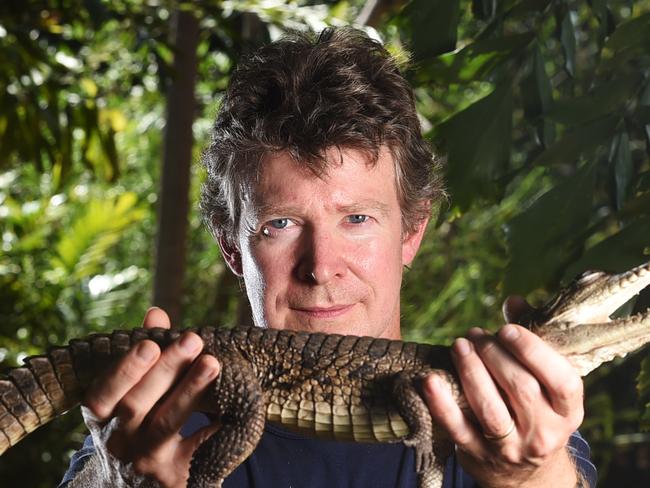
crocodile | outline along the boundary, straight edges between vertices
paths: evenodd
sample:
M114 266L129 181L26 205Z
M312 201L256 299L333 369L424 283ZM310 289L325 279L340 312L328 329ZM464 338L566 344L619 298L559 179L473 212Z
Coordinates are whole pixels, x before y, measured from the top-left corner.
M429 374L436 374L448 381L457 402L464 409L467 405L452 366L449 347L375 338L255 328L226 329L203 327L193 329L204 341L204 353L216 356L222 364L222 370L207 394L222 427L197 449L191 462L188 486L195 488L219 488L226 477L253 452L262 434L265 421L276 422L291 430L330 439L360 442L402 442L414 448L419 488L441 487L444 462L454 447L442 430L434 424L419 391L419 382ZM91 382L114 361L143 339L153 340L164 349L185 331L180 329L138 328L74 339L67 346L51 348L46 354L25 358L25 366L11 369L0 380L0 454L38 427L78 405ZM585 272L545 305L536 309L520 320L567 358L583 377L602 363L635 350L650 341L650 310L624 318L610 319L610 315L650 284L650 266L649 262L623 273Z

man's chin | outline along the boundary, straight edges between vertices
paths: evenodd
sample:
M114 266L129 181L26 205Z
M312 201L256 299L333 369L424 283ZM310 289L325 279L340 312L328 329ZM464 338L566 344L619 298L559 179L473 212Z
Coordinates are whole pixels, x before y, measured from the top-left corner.
M315 333L316 332L331 334L352 335L364 335L363 331L367 328L357 322L354 318L342 316L333 318L309 317L302 314L292 314L291 318L287 320L278 328Z
M269 319L267 323L270 328L317 333L363 336L400 340L401 336L399 324L399 318L392 320L385 320L385 317L371 319L358 304L344 313L328 317L321 314L310 314L290 309L283 314L275 314L275 320Z

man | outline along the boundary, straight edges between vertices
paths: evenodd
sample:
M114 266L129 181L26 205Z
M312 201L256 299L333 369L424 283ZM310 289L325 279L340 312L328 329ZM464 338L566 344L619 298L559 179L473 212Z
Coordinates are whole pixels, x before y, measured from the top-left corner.
M400 339L400 288L403 268L413 261L426 227L430 210L443 195L430 149L422 138L411 91L392 58L380 45L354 29L325 30L317 39L297 36L266 46L241 64L233 76L215 124L213 140L204 157L208 175L201 203L202 211L232 271L244 279L256 326ZM467 417L452 400L446 385L431 377L421 387L432 416L457 445L457 453L448 461L445 486L580 487L584 476L594 479L593 466L584 458L585 443L574 433L582 419L582 383L567 361L537 337L519 326L505 325L495 337L477 328L455 342L452 355L472 412ZM73 463L70 486L116 486L121 478L126 486L137 486L145 476L166 487L184 487L193 450L219 427L191 412L210 409L201 403L201 395L220 370L217 358L200 356L201 340L188 332L162 353L154 343L144 340L119 363L86 397L85 414L94 437ZM413 451L400 444L348 444L305 439L268 424L257 451L225 481L224 486L415 486ZM170 327L168 316L158 308L148 311L144 325Z

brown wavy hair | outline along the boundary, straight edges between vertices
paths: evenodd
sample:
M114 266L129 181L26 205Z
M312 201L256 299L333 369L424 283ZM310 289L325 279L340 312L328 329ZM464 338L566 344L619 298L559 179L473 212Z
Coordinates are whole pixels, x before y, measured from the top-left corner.
M212 139L201 159L208 173L202 188L200 207L204 219L213 234L234 241L239 224L242 200L253 190L261 166L269 154L285 151L297 162L319 175L326 173L331 162L326 159L325 151L332 147L355 149L367 154L370 164L375 164L382 145L388 146L395 163L396 183L402 214L403 230L409 233L430 213L431 203L436 203L443 194L440 172L430 145L423 139L411 88L401 73L397 62L380 43L368 37L364 32L351 28L327 28L318 35L295 33L263 47L242 61L232 75L213 128Z

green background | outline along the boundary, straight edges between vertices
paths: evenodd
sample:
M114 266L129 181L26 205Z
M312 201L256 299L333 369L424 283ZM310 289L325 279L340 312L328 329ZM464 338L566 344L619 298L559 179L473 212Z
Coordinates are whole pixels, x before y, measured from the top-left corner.
M0 6L0 358L3 368L21 363L22 358L89 332L137 326L160 287L154 276L182 285L172 298L178 302L177 325L235 324L250 321L240 285L224 267L217 247L202 226L195 205L202 176L198 161L228 78L241 55L288 30L354 24L381 38L401 61L416 93L418 110L427 136L445 160L446 185L450 199L437 212L420 254L405 277L402 312L405 338L446 344L474 325L497 329L502 322L499 305L510 292L524 295L533 303L541 303L575 275L587 269L622 270L650 259L650 1L480 0L348 1L211 1L177 2L166 0L6 0ZM650 481L649 386L650 363L641 352L600 368L586 378L586 418L581 430L590 442L603 486L647 486ZM171 158L165 136L178 75L174 60L182 37L173 29L181 17L198 28L195 100L178 109L189 115L193 133L189 193L191 208L169 231L180 237L187 251L172 253L184 271L165 277L153 257L162 252L157 235L162 200L181 198L160 186L164 158ZM86 434L77 410L34 433L0 459L1 486L54 487ZM645 310L650 303L647 291L623 310Z

